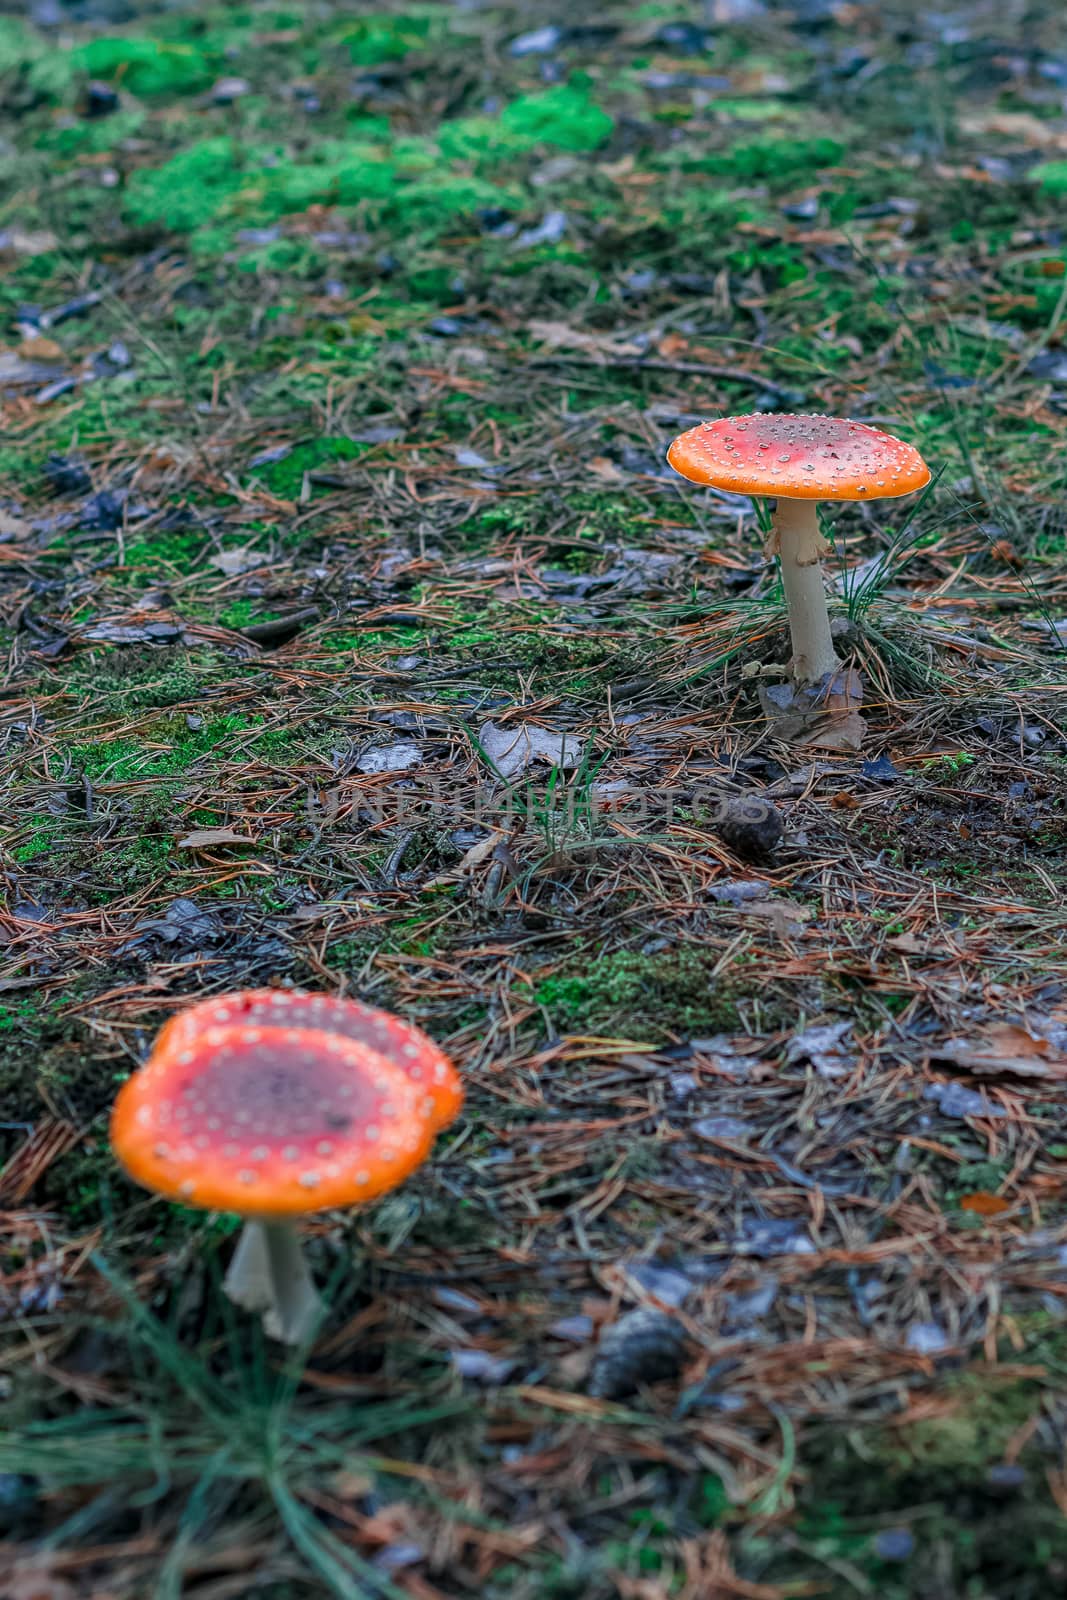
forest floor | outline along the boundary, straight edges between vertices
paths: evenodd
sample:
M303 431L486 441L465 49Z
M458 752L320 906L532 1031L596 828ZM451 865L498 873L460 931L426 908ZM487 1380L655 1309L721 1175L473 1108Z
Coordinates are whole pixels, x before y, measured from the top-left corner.
M0 1035L0 1591L6 1600L365 1597L416 1600L782 1600L789 1596L1034 1600L1067 1590L1067 246L1067 53L1058 6L803 0L615 5L173 6L46 0L0 19L0 607L5 665ZM194 997L267 983L351 993L415 1019L454 1055L469 1089L465 1114L418 1176L374 1209L307 1228L332 1311L307 1362L289 1363L219 1296L236 1222L156 1201L118 1173L105 1136L111 1099L167 1017ZM754 409L827 411L873 422L919 446L936 475L922 499L841 509L829 569L841 644L867 681L863 748L785 744L763 718L753 670L788 654L777 579L751 502L684 484L663 463L670 437L702 417ZM770 861L741 860L716 830L716 797L748 793L774 801L787 833Z

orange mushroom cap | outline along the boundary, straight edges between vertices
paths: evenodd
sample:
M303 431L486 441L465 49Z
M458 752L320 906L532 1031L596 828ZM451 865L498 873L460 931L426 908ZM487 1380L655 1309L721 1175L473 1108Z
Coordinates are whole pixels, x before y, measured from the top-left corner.
M449 1059L430 1038L418 1028L389 1013L352 1000L296 990L257 989L243 991L195 1004L171 1018L159 1035L156 1048L183 1048L207 1027L244 1026L309 1029L350 1039L376 1052L402 1071L425 1096L432 1098L435 1130L449 1126L458 1114L463 1101L463 1086Z
M924 487L932 476L917 449L869 425L823 415L758 413L701 423L676 438L668 450L668 463L686 479L742 494L821 501L865 500L904 495Z
M363 1044L336 1033L238 1022L189 1030L165 1028L148 1061L119 1091L112 1114L111 1139L115 1154L133 1179L160 1194L202 1208L227 1210L262 1219L297 1215L366 1201L398 1185L425 1159L437 1129L437 1106L431 1096L396 1065Z

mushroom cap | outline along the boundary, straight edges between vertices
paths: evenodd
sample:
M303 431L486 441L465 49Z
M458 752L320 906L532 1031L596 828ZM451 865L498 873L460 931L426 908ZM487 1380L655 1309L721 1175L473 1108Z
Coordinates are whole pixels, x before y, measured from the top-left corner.
M372 1049L402 1071L434 1105L435 1129L447 1128L457 1116L463 1101L463 1086L450 1060L428 1036L416 1027L387 1012L351 1000L297 990L252 989L200 1002L176 1014L162 1029L155 1048L184 1048L206 1027L236 1026L309 1029L350 1039Z
M686 479L742 494L822 501L865 500L901 496L922 488L930 481L931 473L915 447L863 423L813 414L757 413L701 423L676 438L668 450L668 463Z
M402 1070L368 1047L342 1035L285 1027L240 1024L204 1027L189 1039L164 1029L148 1061L119 1091L111 1117L111 1142L116 1155L132 1179L165 1196L201 1208L226 1210L258 1218L285 1217L360 1203L397 1186L425 1159L436 1133L435 1104Z

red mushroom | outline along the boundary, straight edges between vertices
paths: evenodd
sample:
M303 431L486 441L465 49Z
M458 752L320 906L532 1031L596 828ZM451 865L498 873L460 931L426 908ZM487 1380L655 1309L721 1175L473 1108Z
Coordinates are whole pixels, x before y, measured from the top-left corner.
M760 413L702 423L679 436L669 448L668 461L684 478L737 493L777 498L768 553L779 557L792 637L792 674L799 683L816 683L841 666L833 647L820 561L830 548L819 528L816 505L820 501L870 500L906 495L925 486L932 476L918 452L905 442L865 424L827 416Z
M195 1006L165 1026L147 1063L121 1088L112 1114L111 1139L116 1155L132 1178L158 1193L193 1206L234 1211L247 1220L225 1281L226 1292L238 1305L263 1313L267 1333L288 1343L302 1343L313 1330L321 1308L292 1222L299 1216L365 1202L397 1186L426 1158L436 1133L455 1116L463 1095L451 1064L418 1030L364 1006L333 1001L314 1013L315 996L254 991ZM357 1020L365 1035L375 1028L380 1042L403 1055L403 1064L351 1033ZM324 1024L347 1020L350 1028L311 1024L317 1015Z
M395 1015L354 1000L297 990L258 989L241 991L221 998L203 1001L176 1014L161 1031L156 1046L177 1047L209 1026L247 1025L311 1029L349 1038L379 1053L407 1075L434 1103L433 1115L438 1129L451 1125L464 1101L461 1083L449 1059L424 1032Z

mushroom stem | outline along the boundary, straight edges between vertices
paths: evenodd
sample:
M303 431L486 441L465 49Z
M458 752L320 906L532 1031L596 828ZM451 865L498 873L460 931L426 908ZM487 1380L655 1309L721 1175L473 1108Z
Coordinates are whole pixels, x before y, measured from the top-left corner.
M793 651L791 669L796 681L813 683L838 670L841 664L834 650L820 559L830 549L819 528L816 501L778 498L773 516L773 533L770 550L779 556L783 586L786 598Z
M269 1337L291 1345L301 1344L311 1335L321 1311L321 1300L314 1286L296 1231L287 1223L247 1220L224 1281L224 1289L231 1301L249 1312L262 1312L264 1329Z

